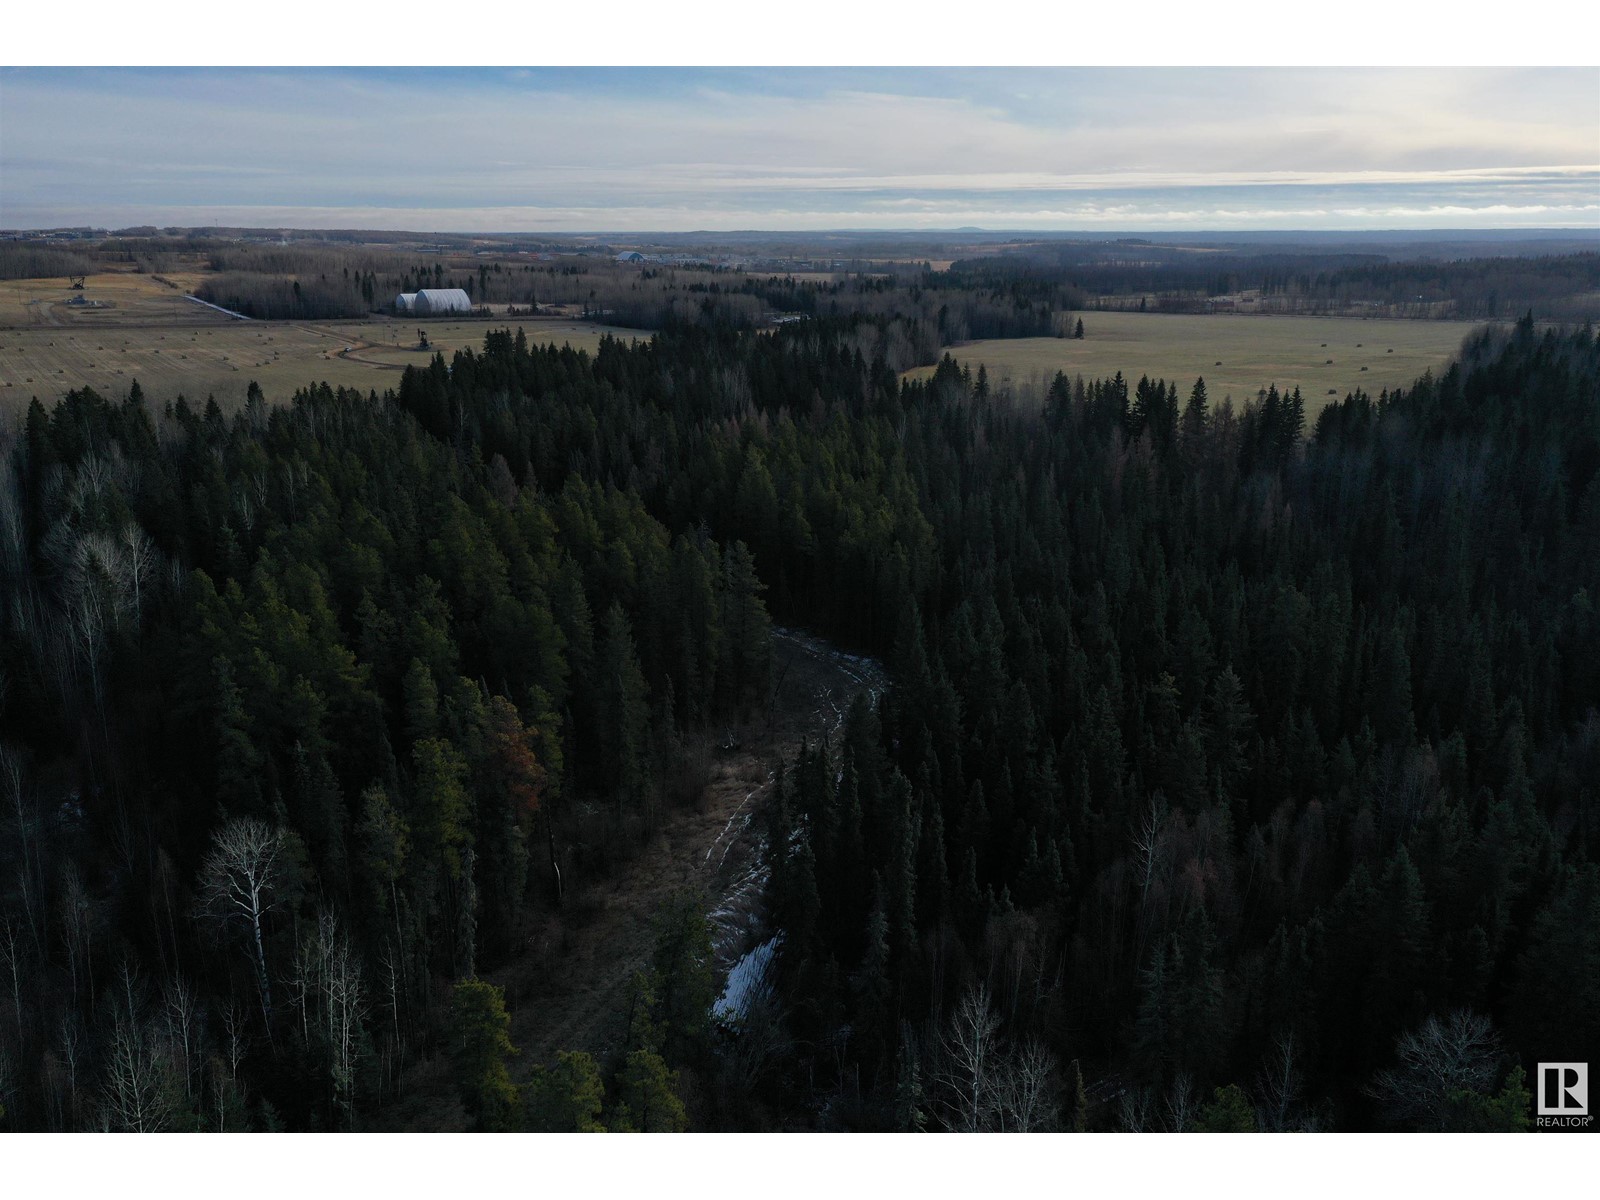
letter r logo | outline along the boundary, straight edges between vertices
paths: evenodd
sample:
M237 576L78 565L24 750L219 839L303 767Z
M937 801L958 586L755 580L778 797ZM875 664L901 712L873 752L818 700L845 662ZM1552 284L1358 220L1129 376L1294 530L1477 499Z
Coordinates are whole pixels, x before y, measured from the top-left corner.
M1587 1063L1539 1063L1538 1116L1587 1116Z

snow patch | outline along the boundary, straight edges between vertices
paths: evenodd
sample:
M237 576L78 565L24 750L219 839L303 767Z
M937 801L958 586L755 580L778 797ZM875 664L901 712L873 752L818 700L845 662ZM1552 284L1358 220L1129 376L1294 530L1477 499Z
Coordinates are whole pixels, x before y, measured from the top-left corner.
M768 973L777 950L784 940L780 933L758 945L741 957L730 971L724 992L713 1007L713 1016L723 1020L736 1020L743 1017L755 1002L771 991Z

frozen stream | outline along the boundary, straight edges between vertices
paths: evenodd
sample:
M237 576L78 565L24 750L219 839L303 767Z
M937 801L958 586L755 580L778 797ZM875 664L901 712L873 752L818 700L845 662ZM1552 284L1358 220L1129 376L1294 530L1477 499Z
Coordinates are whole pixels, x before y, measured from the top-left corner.
M756 819L772 787L773 773L770 769L764 783L750 790L706 852L706 864L716 870L718 902L709 915L712 926L714 957L719 970L726 972L726 987L712 1010L720 1019L738 1019L767 987L767 972L784 936L768 927L763 903L768 874L765 861L766 839L763 826ZM836 741L852 702L862 692L876 706L887 684L887 673L877 660L840 651L822 639L794 630L773 628L774 670L782 688L797 686L787 672L804 661L823 668L824 683L811 682L818 672L809 671L805 685L811 688L804 734L809 740Z

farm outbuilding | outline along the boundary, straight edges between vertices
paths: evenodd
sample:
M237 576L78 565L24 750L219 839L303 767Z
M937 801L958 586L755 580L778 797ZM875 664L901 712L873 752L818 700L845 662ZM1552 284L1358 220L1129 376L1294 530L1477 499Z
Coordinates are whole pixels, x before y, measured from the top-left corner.
M403 293L396 296L393 308L397 314L407 314L415 312L417 293Z
M471 299L463 289L422 289L416 295L413 311L418 315L434 315L444 313L470 313L472 308Z

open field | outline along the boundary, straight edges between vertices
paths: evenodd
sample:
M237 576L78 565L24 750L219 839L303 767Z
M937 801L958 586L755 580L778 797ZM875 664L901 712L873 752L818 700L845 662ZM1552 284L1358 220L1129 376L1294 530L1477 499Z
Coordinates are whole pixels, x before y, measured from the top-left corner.
M136 325L122 321L93 326L76 322L0 330L0 414L22 411L34 395L47 403L85 384L110 397L121 397L136 377L151 402L163 404L181 394L200 404L213 395L226 411L243 402L250 381L259 383L269 400L287 400L297 388L316 382L368 390L395 386L405 365L425 365L436 350L448 356L459 348L480 346L488 329L521 326L534 344L567 344L592 351L606 332L628 339L649 334L574 320L419 322L381 319L313 323L237 321L183 299L181 293L167 289L188 311L189 323ZM417 328L426 328L431 349L417 350Z
M185 292L197 285L202 276L193 272L159 276L129 271L89 275L81 292L71 288L69 278L0 280L0 330L36 328L99 330L112 326L163 324L176 325L223 324L230 318L186 299ZM85 302L81 305L72 303L76 298Z
M1085 339L1036 338L980 341L949 348L949 354L975 370L984 363L992 386L1036 384L1041 394L1057 371L1091 378L1111 378L1118 370L1133 383L1142 375L1176 381L1181 397L1202 376L1213 403L1230 395L1237 405L1273 383L1281 390L1301 387L1310 415L1327 401L1360 387L1375 396L1381 389L1407 386L1427 369L1437 371L1451 359L1473 327L1471 322L1283 316L1185 315L1090 312L1082 314ZM928 378L935 368L922 366L908 373L910 378Z

